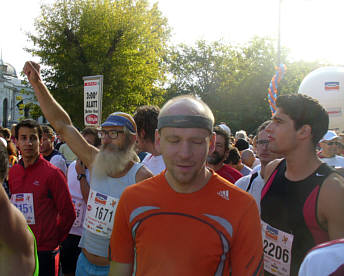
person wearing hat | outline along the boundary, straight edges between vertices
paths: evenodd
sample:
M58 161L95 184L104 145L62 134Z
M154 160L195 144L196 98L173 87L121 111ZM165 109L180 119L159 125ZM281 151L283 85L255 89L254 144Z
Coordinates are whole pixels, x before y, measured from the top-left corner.
M110 243L111 255L111 264L110 275L162 275L166 276L185 275L259 275L263 268L262 256L263 254L260 223L257 206L253 198L243 191L233 185L206 166L208 154L214 150L216 137L213 131L214 116L208 106L202 101L192 96L181 96L170 100L162 108L158 118L158 125L155 138L157 148L162 155L166 165L166 170L160 174L128 188L124 191L117 209L115 223Z
M23 70L34 90L44 115L76 155L91 172L90 188L84 224L84 230L79 245L82 249L77 262L76 275L104 275L108 275L109 268L108 251L110 237L114 223L115 213L119 199L124 188L152 176L151 172L146 169L142 164L137 163L138 159L134 149L137 132L137 128L134 120L131 115L121 112L115 112L109 115L98 132L102 145L99 149L88 143L71 122L70 117L56 101L42 81L39 64L30 61L25 63ZM78 174L78 180L85 176Z
M344 157L336 155L337 151L337 140L339 137L336 133L335 131L329 130L323 137L320 141L319 144L321 148L321 149L318 155L321 159L321 160L329 165L329 166L337 168L344 168Z

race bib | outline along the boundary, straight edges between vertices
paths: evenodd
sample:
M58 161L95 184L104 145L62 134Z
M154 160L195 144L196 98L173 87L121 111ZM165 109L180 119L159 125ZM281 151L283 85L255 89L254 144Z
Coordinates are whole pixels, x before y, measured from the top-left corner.
M113 224L115 213L119 199L101 193L90 189L90 192L88 200L86 214L84 224L84 228L95 234L108 238L110 238L112 232Z
M290 276L291 252L293 239L293 235L274 228L268 224L262 221L262 231L264 254L264 269L274 275L285 276Z
M12 194L11 197L11 202L21 211L25 218L28 224L35 224L34 206L33 199L33 194L31 193L23 193L19 194Z
M82 220L84 215L85 209L83 202L83 200L77 199L72 198L72 200L75 210L76 214L76 218L73 224L73 227L80 227L82 224Z

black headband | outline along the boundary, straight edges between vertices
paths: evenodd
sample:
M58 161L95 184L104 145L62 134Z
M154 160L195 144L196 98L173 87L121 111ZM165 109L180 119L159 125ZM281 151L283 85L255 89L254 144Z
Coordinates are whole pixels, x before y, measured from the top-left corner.
M211 132L213 132L213 122L208 118L203 116L195 115L171 115L169 116L164 116L159 118L158 121L158 127L157 125L158 130L165 127L186 128L201 128L209 130Z

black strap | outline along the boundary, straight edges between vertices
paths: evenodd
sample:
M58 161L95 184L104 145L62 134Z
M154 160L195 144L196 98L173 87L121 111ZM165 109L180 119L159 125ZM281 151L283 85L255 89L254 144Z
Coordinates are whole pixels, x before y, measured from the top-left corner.
M250 181L248 186L246 190L247 193L250 189L253 181L258 175L258 172L255 172L255 173L251 175Z

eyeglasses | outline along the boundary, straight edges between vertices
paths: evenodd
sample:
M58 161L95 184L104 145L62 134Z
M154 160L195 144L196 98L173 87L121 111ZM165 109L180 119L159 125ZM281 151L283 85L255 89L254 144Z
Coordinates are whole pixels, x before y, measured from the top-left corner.
M258 140L257 143L258 145L262 145L269 144L269 140Z
M124 131L120 130L112 130L108 131L104 130L98 130L98 137L102 139L107 135L112 139L116 139L117 138L119 133L124 133Z

